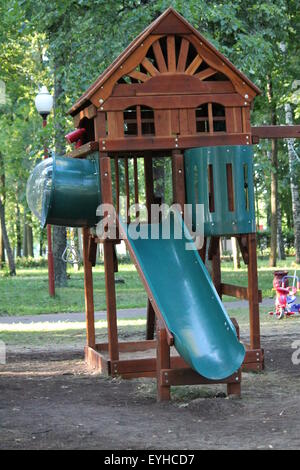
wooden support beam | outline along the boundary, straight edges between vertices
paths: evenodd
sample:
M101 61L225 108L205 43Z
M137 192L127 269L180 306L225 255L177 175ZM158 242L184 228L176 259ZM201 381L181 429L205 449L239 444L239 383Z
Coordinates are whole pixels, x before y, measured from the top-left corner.
M166 369L170 369L170 347L167 340L167 334L166 330L163 326L159 320L157 322L157 401L165 401L170 400L170 385L166 379L163 383L161 378L165 376L161 372Z
M121 152L137 152L137 154L142 151L167 150L184 150L188 148L211 146L238 145L246 145L249 143L247 139L248 134L232 133L234 134L212 133L214 134L202 133L204 134L192 135L181 135L170 137L162 136L164 137L132 137L125 139L120 138L114 139L107 138L103 144L108 152L116 152L120 155Z
M83 228L83 252L84 274L84 281L85 303L86 325L87 342L87 346L91 348L95 348L95 336L94 313L93 285L92 265L89 259L89 240L90 236L88 228Z
M90 262L93 267L96 265L97 251L97 244L94 237L90 236L89 239L88 253L88 257Z
M211 237L208 252L208 259L212 261L212 279L215 287L221 299L222 298L221 277L221 270L220 247L220 237Z
M146 333L146 340L153 340L154 336L155 324L155 313L151 303L148 298L147 307L147 314Z
M181 209L183 215L185 200L185 187L184 164L184 157L183 153L175 149L172 153L172 167L173 189L173 202L179 204Z
M130 352L145 351L151 349L156 349L156 340L143 340L141 341L133 341L119 342L119 352ZM109 345L108 343L98 343L95 345L95 349L100 352L103 351L108 351Z
M114 274L115 270L114 249L115 240L106 239L103 244L104 252L104 265L105 275L106 297L107 318L108 326L108 331L109 353L110 360L119 360L118 342L117 319L116 301L115 282L115 278ZM100 153L101 186L102 196L102 202L106 204L113 204L111 169L110 159L106 153Z
M73 117L74 122L74 126L77 128L79 126L80 122L83 118L91 119L95 117L97 113L97 109L92 103L91 105L86 107Z
M252 233L248 235L248 250L249 254L248 275L248 285L249 305L250 327L250 341L251 349L260 349L260 329L259 306L258 277L257 272L257 264L256 241L256 233Z
M114 244L112 241L106 240L103 245L104 249L104 264L105 274L106 296L107 317L108 327L109 356L111 361L117 360L119 359L118 340L117 319L116 300L115 284L114 267L114 256L113 252L114 248Z
M151 205L154 204L154 193L153 172L153 165L152 156L148 155L144 157L144 173L145 183L146 201L146 205L148 216L148 223L152 222L151 221Z
M249 295L248 288L246 287L241 286L222 283L221 284L221 290L223 295L226 295L238 298L244 300L249 300ZM258 298L260 304L262 301L262 291L258 289Z
M205 264L206 258L207 239L207 237L204 237L203 245L201 249L199 250L199 254L204 264Z
M100 373L104 374L108 374L108 364L106 359L97 351L93 348L88 346L85 346L84 352L85 358L85 362L87 363L88 367Z
M99 143L95 141L93 141L87 143L67 154L66 153L66 157L73 158L83 158L99 149Z
M241 378L239 371L226 379L218 380L211 380L206 378L202 376L192 369L190 368L174 369L166 368L160 370L160 380L161 386L191 385L196 384L225 384L229 383L234 384L240 382Z
M272 139L295 138L300 138L300 125L285 126L275 125L270 125L268 126L251 126L251 132L253 137L254 143L258 143L259 139Z
M249 261L248 244L247 239L247 235L238 235L237 238L241 253L245 264L248 265Z

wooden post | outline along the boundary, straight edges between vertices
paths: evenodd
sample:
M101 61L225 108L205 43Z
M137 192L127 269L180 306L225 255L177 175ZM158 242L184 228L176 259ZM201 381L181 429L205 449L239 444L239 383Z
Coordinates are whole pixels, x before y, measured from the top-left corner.
M146 201L146 205L148 216L148 223L151 223L151 206L154 202L154 196L153 173L153 163L152 156L146 153L144 157L144 169L145 183ZM147 305L147 314L146 335L146 339L153 339L154 335L155 321L155 317L151 303L148 298Z
M111 361L119 359L118 340L117 321L116 298L115 286L114 263L114 242L107 240L104 243L104 264L105 274L106 296L107 317L108 327L108 344L109 357Z
M207 237L204 237L203 245L201 249L199 250L198 251L201 258L204 264L206 263L206 253L207 241Z
M185 197L185 188L184 165L184 156L179 150L174 150L172 154L172 166L173 188L173 202L181 205L182 215L184 211Z
M238 376L238 381L237 381L234 383L228 383L227 386L227 395L230 396L230 395L241 396L241 372L239 369Z
M152 156L146 153L144 157L144 168L145 182L146 202L146 206L148 214L148 223L152 222L151 221L151 206L154 202L154 195L153 178L152 157Z
M167 332L159 320L157 322L157 401L166 401L170 400L170 385L161 385L161 369L170 369L170 347L167 340Z
M119 359L118 339L117 322L116 297L115 286L115 278L114 273L115 269L114 254L114 240L106 239L103 244L104 252L104 266L105 274L106 296L108 331L108 344L109 357L111 361ZM101 186L102 194L102 202L106 204L113 204L110 157L105 153L100 153Z
M212 279L215 287L220 297L221 298L222 298L221 275L221 271L220 248L220 237L211 237L210 242L208 257L212 262Z
M152 304L148 298L147 309L147 316L146 335L146 340L151 340L154 338L155 320L155 313Z
M248 236L248 254L249 258L248 271L248 285L249 305L250 327L250 345L252 349L260 349L260 330L259 307L259 298L258 285L257 264L256 241L256 234L251 232Z
M86 323L87 341L87 345L92 348L95 348L95 336L94 313L93 287L92 265L89 259L89 249L88 251L89 243L89 228L83 228L83 251L84 273L84 281L85 301Z

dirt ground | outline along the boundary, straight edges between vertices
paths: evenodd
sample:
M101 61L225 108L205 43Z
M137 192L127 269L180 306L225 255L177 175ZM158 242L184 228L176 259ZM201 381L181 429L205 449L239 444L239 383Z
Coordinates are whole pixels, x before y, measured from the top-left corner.
M266 371L260 374L243 374L242 399L229 399L224 397L225 386L175 388L172 402L160 404L156 403L154 380L138 380L126 381L102 377L88 372L82 358L82 350L36 351L9 353L7 364L0 367L0 449L104 449L108 450L123 449L150 449L296 449L300 449L300 365L292 364L292 343L299 339L299 322L286 321L285 325L277 323L262 334L266 358Z

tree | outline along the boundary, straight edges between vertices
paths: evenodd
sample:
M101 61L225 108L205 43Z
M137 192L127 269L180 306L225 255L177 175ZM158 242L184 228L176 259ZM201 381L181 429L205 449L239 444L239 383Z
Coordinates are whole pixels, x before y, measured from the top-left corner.
M300 195L299 174L299 170L300 162L295 151L294 146L294 139L287 139L289 162L289 168L290 184L292 199L292 206L294 227L295 243L296 263L300 263ZM288 102L285 106L286 120L286 124L291 125L293 124L293 117L291 105Z

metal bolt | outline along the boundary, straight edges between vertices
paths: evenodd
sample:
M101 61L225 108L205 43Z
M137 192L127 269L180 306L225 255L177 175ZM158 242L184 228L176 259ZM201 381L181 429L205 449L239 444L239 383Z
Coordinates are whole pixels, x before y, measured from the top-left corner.
M249 98L248 94L245 94L245 98L248 99Z
M102 107L104 106L100 107L100 111L101 110L105 109Z
M180 170L179 168L178 173L181 174L182 172L181 168Z
M244 102L244 105L247 106L248 104L248 102Z
M104 150L106 150L106 147L104 146L101 148Z
M232 225L235 225L237 223L234 221L233 220Z
M102 144L105 144L105 141L103 139Z
M108 172L105 172L104 175L106 178L108 176Z
M104 101L101 97L99 101L100 103L101 105Z
M142 43L141 46L142 47L145 45Z
M235 380L238 381L239 381L239 378L237 376Z

